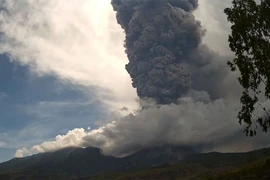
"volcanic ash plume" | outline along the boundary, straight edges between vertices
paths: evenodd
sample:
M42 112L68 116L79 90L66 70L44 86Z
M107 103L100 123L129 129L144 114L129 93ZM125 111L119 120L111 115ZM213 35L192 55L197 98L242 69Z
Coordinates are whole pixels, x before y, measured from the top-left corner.
M217 96L214 94L212 95L210 87L214 88L216 82L218 77L211 79L213 68L209 68L209 65L212 61L214 54L208 50L208 48L201 45L201 39L204 34L204 32L199 21L196 21L191 12L198 7L198 0L112 0L112 5L117 14L117 21L124 30L126 34L125 47L129 62L125 67L132 79L133 88L137 88L137 93L140 98L148 97L155 99L157 103L164 104L174 103L191 88L195 90L207 90L211 96Z
M192 147L197 150L208 151L247 151L266 143L270 140L261 136L251 140L241 136L242 130L235 118L240 107L238 100L239 84L233 74L228 79L226 60L211 51L206 46L201 44L204 31L198 21L196 21L192 13L198 6L198 0L112 0L112 5L117 14L117 20L126 33L125 47L129 62L126 68L129 73L141 99L142 106L147 108L139 109L133 113L123 116L117 113L108 116L104 121L105 125L88 131L81 128L70 131L65 135L59 135L53 140L36 145L29 149L19 149L16 153L16 157L41 152L51 151L71 146L87 147L89 146L101 148L105 154L119 156L128 155L140 149L168 144ZM160 104L156 105L150 98L154 99ZM224 78L224 84L220 83ZM270 103L266 107L270 107Z

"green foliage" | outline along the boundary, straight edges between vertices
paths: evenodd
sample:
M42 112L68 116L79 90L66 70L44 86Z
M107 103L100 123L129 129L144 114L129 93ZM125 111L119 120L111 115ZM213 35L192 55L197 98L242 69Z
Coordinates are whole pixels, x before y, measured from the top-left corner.
M254 0L233 0L233 7L224 9L229 22L232 23L231 29L232 31L229 37L229 43L231 50L235 53L236 57L233 61L229 61L228 64L232 71L240 70L241 75L238 79L244 90L241 99L242 108L238 115L239 121L240 124L245 123L248 125L245 131L246 135L252 136L256 135L257 125L253 129L251 125L254 123L259 124L265 133L270 126L270 116L267 109L259 102L259 95L263 95L268 100L270 97L270 1L266 0L259 3ZM266 115L261 117L255 114L254 112L256 108L262 108Z
M196 164L187 164L183 165L165 166L155 168L145 169L134 171L115 174L106 175L95 177L89 178L89 180L106 180L110 179L117 180L147 180L151 179L156 180L177 179L191 179L195 178L199 175L204 175L209 169L200 165Z
M210 175L206 177L202 178L200 178L198 179L205 180L233 180L246 179L253 180L266 179L264 180L270 179L270 171L269 167L270 163L270 158L266 158L268 159L259 160L255 162L248 164L229 172L223 173L216 175Z

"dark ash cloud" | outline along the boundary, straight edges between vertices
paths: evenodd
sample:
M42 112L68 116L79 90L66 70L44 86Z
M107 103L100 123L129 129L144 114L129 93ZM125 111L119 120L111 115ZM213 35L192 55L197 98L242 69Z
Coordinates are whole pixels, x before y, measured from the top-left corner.
M218 87L225 73L224 67L221 72L219 68L225 64L221 62L221 58L205 46L201 44L205 31L202 27L200 22L196 20L192 13L198 6L198 0L112 0L112 5L117 14L117 21L124 30L126 35L125 43L126 53L130 62L125 66L132 79L132 86L137 89L137 93L140 98L146 97L155 99L158 104L165 104L176 103L178 99L188 92L191 89L208 91L212 99L218 98L222 94Z

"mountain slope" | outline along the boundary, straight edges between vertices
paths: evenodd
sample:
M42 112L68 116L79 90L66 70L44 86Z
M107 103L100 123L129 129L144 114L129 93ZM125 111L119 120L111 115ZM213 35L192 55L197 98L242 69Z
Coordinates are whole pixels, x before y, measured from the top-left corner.
M129 176L131 172L139 173L141 177L147 177L150 167L155 169L150 169L150 175L156 174L156 176L169 175L173 176L194 175L213 171L216 172L223 172L255 161L266 157L270 157L270 149L265 149L244 153L216 153L218 152L200 154L195 152L190 148L178 146L164 146L145 149L126 157L120 158L104 155L100 149L91 147L85 148L76 148L72 147L63 149L53 152L39 154L24 158L16 158L4 163L0 164L0 179L49 179L50 177L54 179L64 179L91 177L91 179L101 177L105 174L109 173L109 176L117 172L117 177L123 173L127 172L124 176ZM158 170L153 167L162 166L161 165L165 166Z
M96 148L84 148L86 149L79 148L75 148L71 147L73 148L68 148L62 149L58 151L46 153L39 154L24 158L17 158L7 162L0 164L0 172L13 171L34 171L40 174L56 174L60 172L71 174L78 174L82 175L92 173L96 173L106 171L110 171L115 169L114 163L119 159L110 156L106 156L102 154L100 149Z
M69 175L70 176L83 177L88 175L101 174L105 172L126 171L138 169L142 168L146 168L158 166L164 164L173 164L178 162L182 160L185 156L194 152L192 149L174 146L164 146L160 147L145 149L140 151L130 156L120 158L109 156L104 155L100 149L91 147L85 148L74 148L74 147L62 149L57 151L39 154L24 158L19 158L13 159L7 162L0 164L0 173L2 172L22 173L27 172L31 175L36 175L45 176L49 174L51 175L55 175L60 173Z

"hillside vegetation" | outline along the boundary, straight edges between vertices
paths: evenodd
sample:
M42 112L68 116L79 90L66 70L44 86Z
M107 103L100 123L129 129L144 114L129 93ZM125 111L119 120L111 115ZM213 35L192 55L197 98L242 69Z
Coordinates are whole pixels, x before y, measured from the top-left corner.
M134 154L123 158L119 158L103 155L100 149L91 147L83 149L77 148L67 148L55 152L40 154L20 159L16 159L0 164L0 180L46 180L50 179L59 180L77 179L86 180L106 180L110 179L121 180L146 180L150 179L161 180L173 179L180 180L204 180L247 179L269 179L270 149L267 148L245 153L219 153L215 152L209 153L196 153L192 150L181 147L173 147L168 146L149 149L145 149Z

